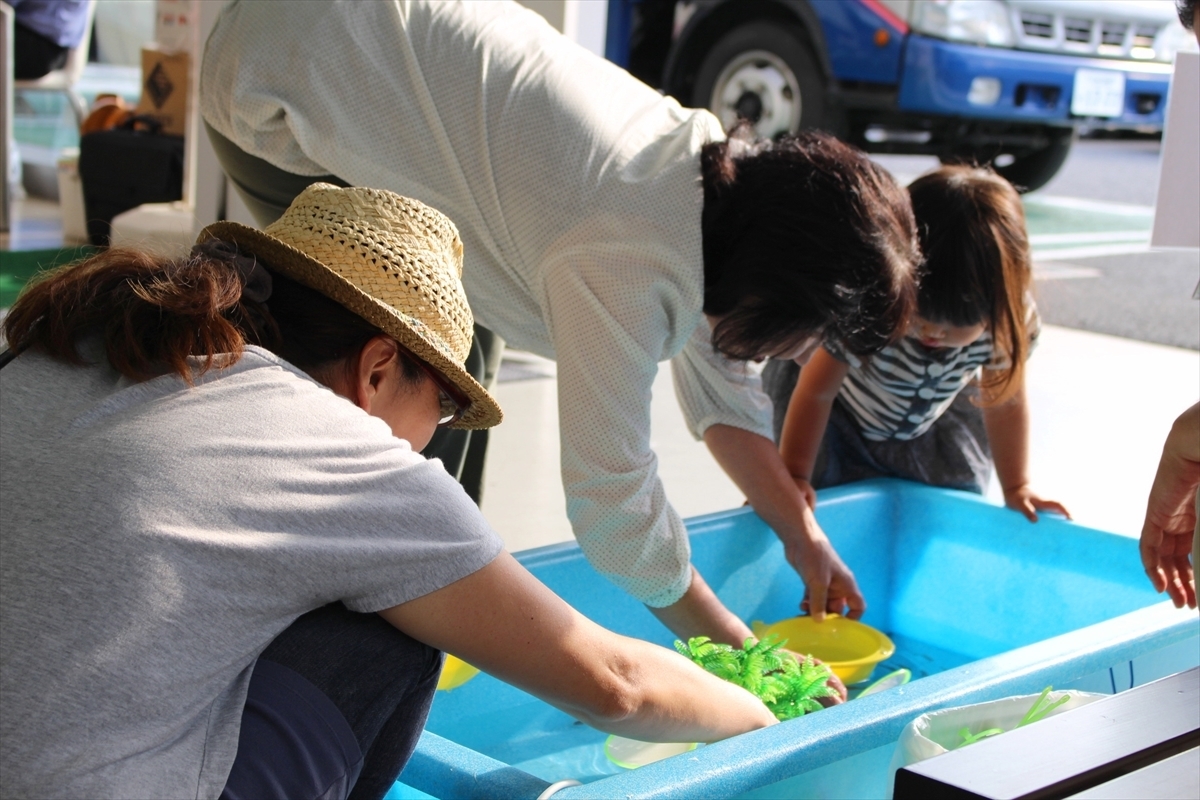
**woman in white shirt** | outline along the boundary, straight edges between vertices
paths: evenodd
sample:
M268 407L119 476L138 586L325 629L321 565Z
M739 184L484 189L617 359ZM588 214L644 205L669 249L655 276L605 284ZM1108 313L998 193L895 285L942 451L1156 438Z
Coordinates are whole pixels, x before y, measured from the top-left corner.
M302 798L383 797L397 777L422 731L445 649L603 730L653 741L711 741L775 723L760 700L663 648L613 634L576 613L508 556L474 504L439 464L417 455L439 424L478 429L500 421L500 407L463 369L473 320L458 278L463 247L452 224L439 213L393 193L316 184L264 233L227 222L208 227L192 257L172 260L116 248L36 281L16 302L3 327L16 356L0 373L4 409L0 422L0 638L0 795L7 797Z
M201 108L216 149L234 183L265 222L311 179L387 188L420 199L456 220L466 243L463 283L478 321L513 346L557 360L562 472L569 519L583 551L597 571L642 601L674 632L739 644L751 631L721 604L692 566L684 525L665 497L650 442L650 390L660 362L671 361L678 398L688 423L785 543L785 551L805 582L814 613L864 610L861 593L784 469L771 440L771 406L748 359L806 357L827 329L867 353L890 339L912 307L916 251L914 226L904 191L863 155L827 136L807 135L774 143L727 142L715 116L684 108L555 32L539 16L512 3L234 3L224 10L207 44L201 75Z

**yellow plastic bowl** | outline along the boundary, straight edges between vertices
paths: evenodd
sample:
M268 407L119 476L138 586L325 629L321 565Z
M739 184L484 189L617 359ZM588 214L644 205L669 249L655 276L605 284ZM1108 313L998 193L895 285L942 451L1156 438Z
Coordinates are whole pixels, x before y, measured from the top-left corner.
M885 634L863 623L829 613L823 622L817 623L809 615L790 618L768 625L756 620L751 623L756 637L763 638L772 634L777 634L787 650L800 654L811 655L827 664L846 685L856 684L869 679L875 666L892 655L896 646Z
M478 669L447 653L436 689L441 690L450 690L462 685L478 674Z

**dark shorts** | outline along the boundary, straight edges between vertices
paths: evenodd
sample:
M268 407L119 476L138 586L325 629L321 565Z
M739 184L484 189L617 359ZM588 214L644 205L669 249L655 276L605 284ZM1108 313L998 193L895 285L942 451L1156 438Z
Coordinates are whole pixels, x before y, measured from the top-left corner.
M293 670L265 659L259 659L255 665L242 717L237 757L222 795L223 800L261 800L265 798L309 798L327 800L346 798L357 781L363 766L362 751L345 717L326 695Z
M226 800L330 800L345 798L379 800L390 790L415 748L431 705L442 663L441 653L395 629L376 614L356 614L336 603L303 615L269 645L256 663L244 709L236 759L222 796Z
M34 80L43 77L50 72L63 67L68 57L69 49L56 43L40 33L17 22L14 26L13 56L14 60L14 80Z

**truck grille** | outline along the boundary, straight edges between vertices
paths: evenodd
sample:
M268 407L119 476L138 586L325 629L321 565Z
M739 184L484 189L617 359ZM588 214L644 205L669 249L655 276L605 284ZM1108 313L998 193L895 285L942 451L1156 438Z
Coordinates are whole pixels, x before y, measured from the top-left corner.
M1138 47L1153 47L1155 38L1158 32L1156 27L1151 25L1138 25L1135 30L1132 45Z
M1082 16L1078 14L1066 15L1031 9L1018 9L1018 45L1034 49L1127 58L1133 48L1153 48L1159 29L1158 25Z
M1125 34L1129 30L1129 26L1122 22L1105 22L1100 28L1100 44L1112 47L1123 47L1125 44Z
M1054 36L1054 15L1027 11L1021 13L1021 23L1025 36L1052 40Z
M1066 41L1080 43L1091 43L1093 23L1091 20L1071 18L1066 18L1064 21L1064 37Z

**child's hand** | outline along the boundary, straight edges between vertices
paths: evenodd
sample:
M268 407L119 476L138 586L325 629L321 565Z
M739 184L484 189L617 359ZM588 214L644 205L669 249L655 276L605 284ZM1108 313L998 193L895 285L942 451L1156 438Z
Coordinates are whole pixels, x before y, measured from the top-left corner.
M1038 522L1038 511L1045 510L1055 511L1071 520L1071 515L1065 507L1059 502L1042 498L1031 490L1026 483L1020 486L1004 490L1005 505L1011 509L1019 511L1032 522Z
M803 496L809 508L815 510L816 500L816 493L810 482L806 479L793 476L793 480Z

